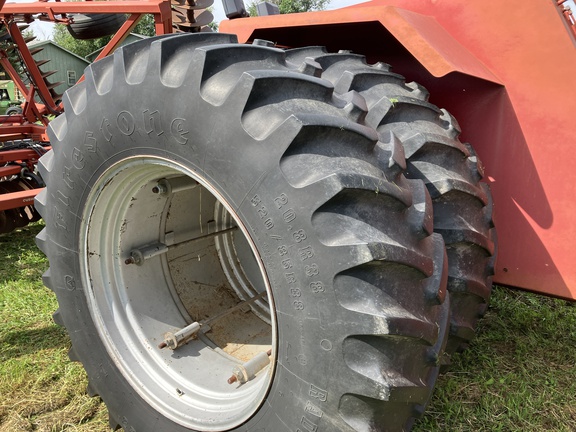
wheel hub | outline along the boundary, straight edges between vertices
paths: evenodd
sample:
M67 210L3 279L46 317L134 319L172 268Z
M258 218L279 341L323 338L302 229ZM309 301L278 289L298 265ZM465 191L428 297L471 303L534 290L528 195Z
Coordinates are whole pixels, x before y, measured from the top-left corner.
M262 404L272 382L276 344L276 323L268 279L247 229L232 208L204 178L171 161L154 157L137 157L123 160L110 167L97 181L87 199L81 230L81 256L85 257L83 273L91 315L106 349L120 371L142 398L165 416L186 427L209 431L224 431L238 426L250 418ZM189 333L181 343L174 346L165 343L167 335L175 335L179 332Z

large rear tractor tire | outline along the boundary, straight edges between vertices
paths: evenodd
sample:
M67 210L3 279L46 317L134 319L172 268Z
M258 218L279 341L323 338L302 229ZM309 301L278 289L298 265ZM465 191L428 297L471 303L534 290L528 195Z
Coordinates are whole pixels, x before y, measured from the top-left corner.
M146 40L126 47L87 68L85 80L64 94L65 112L51 123L49 130L53 150L40 160L40 171L48 186L37 198L36 205L47 225L36 240L51 262L44 281L56 294L60 305L54 319L66 327L72 341L71 358L83 363L89 378L89 391L107 403L112 428L123 427L125 431L396 431L409 429L428 401L443 359L449 324L446 253L441 235L433 233L431 200L422 181L405 179L403 150L394 139L379 139L376 130L361 124L366 112L362 97L353 92L338 96L329 82L316 77L315 66L296 68L286 60L284 51L263 46L238 45L231 35L198 33Z
M471 145L459 142L460 128L457 122L448 112L429 103L427 90L414 82L406 83L404 77L392 72L389 65L382 63L368 66L363 56L346 52L328 53L321 47L311 47L288 51L288 61L298 65L317 63L320 68L322 78L334 84L336 94L347 94L352 91L358 93L365 100L368 112L364 123L377 131L381 139L393 139L403 147L407 163L405 177L424 181L432 198L434 213L434 231L442 235L446 245L449 267L448 289L451 295L451 327L447 350L448 354L464 349L474 336L478 320L485 312L490 298L496 253L496 235L492 218L493 205L488 185L482 181L483 167Z

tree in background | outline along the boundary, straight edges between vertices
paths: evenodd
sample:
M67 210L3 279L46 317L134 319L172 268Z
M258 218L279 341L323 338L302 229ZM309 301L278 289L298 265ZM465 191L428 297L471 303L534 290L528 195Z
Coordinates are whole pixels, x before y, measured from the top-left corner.
M102 38L83 40L73 38L67 29L65 25L57 24L54 29L53 34L53 39L56 44L65 49L83 58L106 45L110 40L112 36L107 36Z
M268 2L278 6L280 14L297 13L313 11L324 10L329 4L331 0L267 0ZM252 2L248 7L249 16L257 16L256 3Z
M155 35L155 30L154 15L150 14L145 14L140 20L133 31L133 33L141 35L150 37Z

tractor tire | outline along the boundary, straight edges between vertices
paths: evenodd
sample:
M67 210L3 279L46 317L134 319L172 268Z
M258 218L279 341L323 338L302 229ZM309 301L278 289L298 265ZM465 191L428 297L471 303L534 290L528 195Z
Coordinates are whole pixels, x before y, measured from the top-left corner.
M123 14L72 14L73 22L66 27L73 38L81 40L86 40L99 38L111 35L117 32L126 20L126 16Z
M490 298L496 253L496 235L492 218L493 204L488 184L482 182L483 167L472 147L459 141L460 127L456 121L448 112L429 103L427 90L414 82L406 83L404 77L392 72L390 66L384 63L368 65L363 56L348 52L328 53L321 46L290 50L287 54L288 60L296 65L316 63L322 72L320 76L334 84L336 94L346 94L353 91L361 95L367 104L366 125L377 130L381 140L392 138L403 146L407 163L406 178L423 180L432 198L434 213L434 231L442 235L446 245L449 268L448 289L451 295L451 327L447 350L448 354L463 350L474 336L478 320L485 312Z
M22 107L18 106L10 106L12 107L8 107L6 111L6 115L13 115L22 114L23 110L22 111Z
M428 401L442 363L449 325L446 254L441 236L433 233L431 200L422 181L405 179L403 151L395 141L379 141L376 131L358 123L366 115L362 99L355 94L336 96L330 83L316 77L314 68L297 69L285 61L285 51L265 46L237 44L234 35L196 33L153 38L126 46L86 69L86 79L64 94L64 113L49 124L52 151L41 158L38 170L48 186L35 199L47 225L36 241L51 263L43 281L56 293L59 304L54 321L66 327L72 341L70 358L82 362L89 379L89 393L100 396L108 407L111 427L132 431L387 431L408 430Z

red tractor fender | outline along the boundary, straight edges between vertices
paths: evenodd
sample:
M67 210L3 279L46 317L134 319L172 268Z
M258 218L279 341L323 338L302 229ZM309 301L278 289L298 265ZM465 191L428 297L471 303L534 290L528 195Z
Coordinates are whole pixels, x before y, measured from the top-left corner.
M305 37L311 33L305 28L309 26L326 26L326 35L333 36L336 29L341 28L348 36L350 42L354 43L355 36L370 30L370 24L378 23L386 30L434 77L442 77L453 72L457 72L498 83L498 78L484 65L443 28L433 17L388 5L357 8L348 8L338 10L253 18L222 22L219 30L237 34L240 42L245 43L255 39L270 37L272 41L280 45L290 42L287 46L293 47L307 45L300 43L294 46L294 32L302 33L298 39L305 39L316 45L317 38ZM373 43L382 44L381 34L378 39L374 38ZM344 44L345 49L349 49L348 44ZM279 32L284 36L278 39Z

